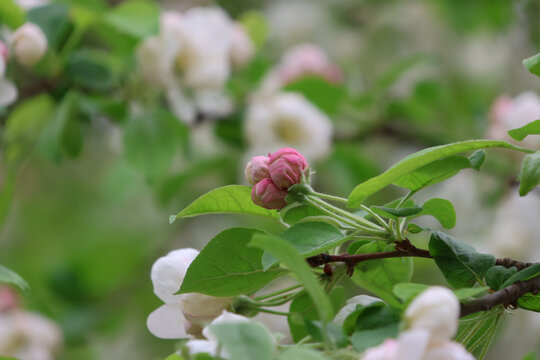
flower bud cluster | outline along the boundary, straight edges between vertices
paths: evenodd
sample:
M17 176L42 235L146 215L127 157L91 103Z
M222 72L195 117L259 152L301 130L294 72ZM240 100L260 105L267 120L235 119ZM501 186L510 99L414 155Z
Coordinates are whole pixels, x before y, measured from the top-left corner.
M388 339L381 345L368 349L362 356L361 360L396 360L400 359L419 360L436 360L440 359L457 360L474 360L474 358L461 344L451 341L452 337L456 334L459 315L459 302L453 292L446 288L435 286L424 291L414 299L405 312L405 321L407 330L401 333L397 339Z
M256 156L246 165L245 174L248 184L253 185L252 194L252 199L255 204L268 209L282 209L286 204L287 190L293 185L301 183L306 178L306 174L309 166L304 156L294 149L290 148L283 148L267 156Z
M197 293L175 294L180 288L189 266L199 253L196 249L186 248L172 251L165 256L158 259L152 267L151 276L154 292L165 304L160 307L150 314L147 320L147 327L156 337L168 339L186 338L191 334L198 334L205 325L213 320L232 304L232 297L215 297Z

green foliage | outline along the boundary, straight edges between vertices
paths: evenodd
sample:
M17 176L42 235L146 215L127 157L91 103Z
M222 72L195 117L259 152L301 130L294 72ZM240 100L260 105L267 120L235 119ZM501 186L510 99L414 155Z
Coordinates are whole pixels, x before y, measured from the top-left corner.
M300 205L288 208L287 207L280 211L281 218L286 224L293 225L307 218L320 216L326 214L319 209L309 205Z
M455 288L469 287L477 283L483 284L483 277L490 268L495 265L495 257L491 255L478 253L475 249L468 245L460 242L448 235L441 232L434 232L431 237L429 244L429 250L439 268L450 285Z
M468 140L450 144L437 146L425 149L410 155L395 164L382 174L370 179L356 187L349 196L349 201L348 206L354 208L359 207L366 198L378 191L400 179L404 176L426 165L442 158L466 151L488 148L503 148L527 152L531 151L513 145L505 141L487 140Z
M312 299L318 312L320 321L327 322L332 320L334 313L330 300L322 287L318 282L316 278L312 273L310 268L302 257L292 245L284 240L274 236L259 233L254 235L251 245L260 248L274 256L296 276L299 282L303 284L306 291Z
M520 196L524 196L534 189L540 182L540 151L536 152L537 153L527 155L523 160L522 165L520 176L520 185L519 192Z
M456 341L464 345L466 349L474 355L476 359L480 360L484 357L494 338L504 312L504 308L500 306L483 313L470 315L460 320L457 334L455 340Z
M503 266L497 265L489 269L485 275L485 282L491 289L495 290L499 290L504 287L503 285L505 281L517 273L517 268L513 267L507 268Z
M397 297L393 294L393 289L396 284L410 281L412 274L412 262L410 258L390 258L386 259L370 260L358 264L355 269L352 279L356 284L372 293L394 307L399 307L401 303ZM355 254L369 253L393 250L393 246L382 242L374 241L361 246L356 250Z
M72 25L70 24L68 15L69 11L69 7L65 4L59 3L53 3L31 9L27 12L27 20L39 26L43 31L48 40L49 46L59 51L65 41L69 33L72 29Z
M394 294L403 302L403 308L406 308L411 301L418 295L423 291L430 287L426 284L410 283L401 283L395 285L393 289ZM454 289L454 293L459 300L464 300L468 298L473 297L486 292L490 288L486 287L473 287L471 288L463 288L455 290Z
M106 23L112 26L119 31L123 33L134 37L138 39L142 39L148 36L155 35L159 32L159 10L156 3L148 1L136 0L134 1L123 2L108 12L104 19Z
M257 49L261 49L266 41L269 31L267 22L264 16L259 12L254 10L250 10L245 12L240 16L239 21L246 30L254 44Z
M303 256L306 257L327 251L341 244L350 239L350 237L345 237L340 230L327 223L321 222L309 222L307 223L298 223L289 228L279 235L283 239L295 247L297 252ZM262 263L265 271L277 262L277 258L265 252L262 259Z
M88 49L81 49L73 53L66 64L66 71L73 81L77 84L90 89L103 91L109 89L114 84L115 80L113 77L112 68L114 64L114 59L104 52Z
M0 2L0 23L6 24L9 28L14 29L18 28L24 23L25 19L25 15L23 11L19 7L14 0L4 0Z
M211 325L210 329L217 338L222 346L229 353L231 358L237 360L250 360L254 359L271 360L273 356L274 348L273 340L269 332L261 324L253 322L240 322L236 323L227 323Z
M523 60L523 64L530 72L531 73L535 75L540 76L540 53Z
M380 302L377 302L361 307L350 314L346 320L348 326L354 325L354 330L351 337L351 341L354 347L357 351L362 352L368 348L381 344L385 339L397 337L400 319L400 312L393 308Z
M508 286L518 281L523 281L528 280L535 277L540 276L540 263L537 263L522 270L516 273L509 277L502 283L501 288L507 287Z
M371 209L377 214L386 218L396 219L400 217L406 217L413 216L421 212L422 212L423 208L419 206L408 207L398 208L399 209L389 207L379 206L372 206Z
M540 135L540 120L537 120L530 122L522 127L514 129L508 131L509 136L518 141L522 141L524 139L529 135Z
M27 282L19 275L13 271L4 266L0 265L0 283L4 283L14 285L18 287L21 290L26 293L29 291L29 286Z
M196 292L208 295L222 297L253 293L282 273L281 269L275 268L264 271L261 264L262 250L247 246L254 234L263 234L260 230L241 228L231 228L220 233L207 244L189 267L179 293L187 293Z
M518 306L523 309L529 310L531 311L540 312L540 296L539 294L535 295L531 293L528 293L518 299Z
M203 195L175 216L171 215L171 222L177 218L192 217L200 215L216 213L233 213L257 215L262 216L279 221L279 215L277 211L263 208L253 203L251 196L251 187L238 185L228 185L211 191Z
M309 101L313 103L321 110L331 116L335 115L339 110L345 97L345 88L340 85L331 84L324 79L319 77L302 77L302 78L285 87L284 90L303 94Z
M278 360L296 360L300 359L321 360L329 360L323 353L313 350L309 348L297 347L293 348L289 348L280 353Z
M445 199L439 198L433 198L426 201L421 207L422 211L410 217L411 219L417 217L426 215L430 215L437 219L444 228L449 229L454 227L456 223L456 215L455 210L451 202Z

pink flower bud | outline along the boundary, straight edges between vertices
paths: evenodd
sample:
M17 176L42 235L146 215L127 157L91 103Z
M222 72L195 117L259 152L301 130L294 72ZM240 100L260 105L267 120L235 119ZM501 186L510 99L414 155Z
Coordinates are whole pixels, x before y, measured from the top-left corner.
M292 185L300 183L303 175L308 166L306 159L299 152L292 148L283 148L270 155L269 170L271 179L278 188L286 190Z
M247 180L250 185L254 185L262 180L262 179L271 177L270 176L268 167L269 159L267 156L254 156L251 161L247 163L244 173Z
M279 209L283 208L287 204L285 198L287 195L287 191L278 188L273 182L270 178L265 178L260 181L253 187L251 195L254 203L262 207L269 209Z

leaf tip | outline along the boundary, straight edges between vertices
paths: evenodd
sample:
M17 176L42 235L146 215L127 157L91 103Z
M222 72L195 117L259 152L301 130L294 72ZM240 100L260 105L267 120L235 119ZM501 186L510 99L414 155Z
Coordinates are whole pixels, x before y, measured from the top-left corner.
M177 217L177 215L170 215L169 219L169 223L172 224L174 223Z

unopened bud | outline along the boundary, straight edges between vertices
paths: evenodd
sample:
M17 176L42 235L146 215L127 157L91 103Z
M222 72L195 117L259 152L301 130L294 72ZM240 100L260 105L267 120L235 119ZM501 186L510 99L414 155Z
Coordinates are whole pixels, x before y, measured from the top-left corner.
M270 176L268 167L269 159L267 156L254 156L251 161L247 163L244 173L247 180L249 184L253 186L265 178L269 178Z
M19 63L25 66L31 66L37 63L44 55L47 50L48 45L46 37L41 28L34 24L30 23L26 23L14 32L12 40L12 46L14 55Z
M281 189L276 186L270 178L264 178L253 187L251 195L254 203L262 207L269 209L281 209L287 204L285 200L287 195L287 191Z
M305 172L308 167L308 163L302 154L292 148L283 148L270 155L269 168L270 176L276 186L281 189L286 190L292 185L300 183Z

